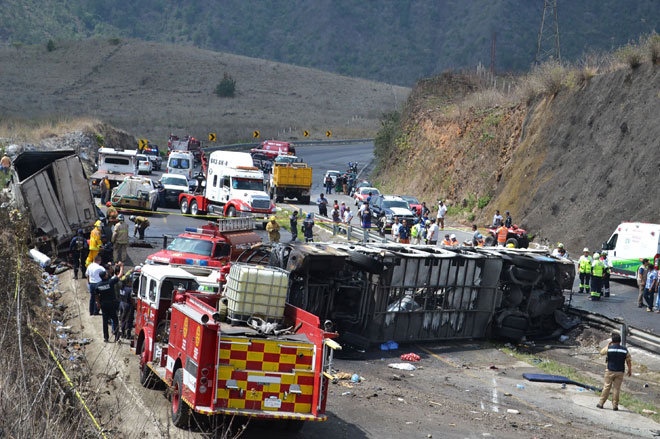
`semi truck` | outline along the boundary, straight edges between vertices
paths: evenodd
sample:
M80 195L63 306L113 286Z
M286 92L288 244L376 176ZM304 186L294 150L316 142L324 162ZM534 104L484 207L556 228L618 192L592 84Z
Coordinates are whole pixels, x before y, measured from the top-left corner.
M233 217L238 216L249 216L256 218L264 219L275 213L275 208L264 188L264 173L253 165L252 159L249 153L228 151L217 151L210 154L207 165L205 156L202 154L202 166L206 171L206 175L200 175L195 191L191 193L182 193L179 198L180 211L184 214L209 214Z
M28 216L37 240L34 244L45 250L55 251L58 247L68 244L79 228L86 233L90 231L98 217L97 210L80 159L73 150L62 150L60 151L30 151L19 154L12 163L11 174L10 191L16 207Z
M298 157L290 155L282 155L275 159L270 177L269 191L271 199L277 202L283 202L285 197L291 199L296 198L301 204L309 204L312 184L312 169Z
M103 178L107 176L110 183L110 189L116 187L127 177L136 175L138 170L137 155L137 150L123 150L101 147L98 151L97 171L92 174L91 178L91 189L94 196L101 196L100 184Z
M180 267L146 265L141 270L137 295L137 317L135 325L134 351L139 357L140 383L148 389L163 381L169 388L171 396L171 416L174 426L187 429L193 414L212 417L216 415L253 417L280 421L289 429L298 430L308 421L323 421L327 419L325 412L334 349L341 347L331 339L338 335L329 331L330 322L321 327L318 317L286 304L277 330L265 330L245 325L241 326L228 323L226 303L218 289L219 272L210 270L203 275L195 274ZM263 267L262 277L273 271ZM250 302L249 293L242 300Z
M201 144L200 140L195 138L191 136L185 136L181 138L172 134L168 138L168 155L174 151L188 151L193 155L195 160L199 162L201 159L202 150L201 149Z

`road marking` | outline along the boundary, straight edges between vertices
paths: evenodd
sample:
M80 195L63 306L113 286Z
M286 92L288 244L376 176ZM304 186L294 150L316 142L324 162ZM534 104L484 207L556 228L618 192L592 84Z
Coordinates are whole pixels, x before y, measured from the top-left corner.
M490 386L490 383L481 377L467 369L463 369L457 364L436 354L423 346L417 345L417 348L446 364L456 369L459 369L463 373L482 382L483 383ZM561 424L565 424L565 421L549 413L514 395L511 395L511 397L528 408L533 410Z

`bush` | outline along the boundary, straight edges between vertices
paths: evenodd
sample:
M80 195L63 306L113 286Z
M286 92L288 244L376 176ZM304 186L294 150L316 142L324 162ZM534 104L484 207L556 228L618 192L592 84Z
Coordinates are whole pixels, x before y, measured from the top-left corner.
M108 41L109 44L116 46L120 44L121 40L118 38L110 38Z
M629 44L620 49L616 52L617 58L624 62L628 65L633 69L637 68L642 64L643 58L642 53L640 47Z
M576 80L579 85L584 85L590 81L597 73L596 68L586 66L577 71Z
M482 209L486 207L489 203L490 202L492 197L491 194L488 194L484 196L479 198L477 203L477 207L480 209Z
M51 52L55 50L56 48L54 41L51 39L50 39L47 44L46 47L48 52Z
M549 61L537 67L534 73L538 76L540 82L543 90L548 95L553 96L557 94L561 89L567 76L567 70L562 65L555 61Z
M646 38L644 44L648 52L649 58L652 64L656 65L660 63L660 36L654 31Z
M377 133L374 142L374 154L379 164L380 163L386 163L391 158L390 155L394 150L395 142L400 134L399 122L400 120L400 114L395 111L394 111L381 115L381 128Z
M226 73L224 73L223 78L220 83L216 87L215 94L220 97L234 97L236 86L236 81L230 76Z

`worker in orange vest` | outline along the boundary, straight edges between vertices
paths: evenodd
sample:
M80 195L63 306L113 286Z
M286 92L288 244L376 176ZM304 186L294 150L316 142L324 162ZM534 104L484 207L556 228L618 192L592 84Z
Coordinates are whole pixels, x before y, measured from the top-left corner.
M451 243L450 235L449 234L445 234L443 241L442 240L441 245L446 246L452 246L452 241Z
M503 225L500 225L496 231L498 246L505 246L508 234L508 228Z
M87 267L89 264L93 262L100 249L102 245L102 231L101 233L102 222L99 220L97 220L94 228L90 234L89 245L89 251L85 266Z

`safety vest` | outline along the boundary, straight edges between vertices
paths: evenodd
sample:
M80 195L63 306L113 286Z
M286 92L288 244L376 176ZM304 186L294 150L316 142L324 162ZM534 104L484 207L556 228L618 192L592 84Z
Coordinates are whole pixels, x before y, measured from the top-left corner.
M605 268L605 265L602 260L598 259L593 262L592 266L593 272L593 276L598 277L603 277L604 272Z
M613 344L608 346L607 355L607 370L613 372L624 372L625 368L625 360L628 354L627 348L619 344Z
M90 235L89 248L92 251L99 250L102 244L101 235L101 231L99 228L95 227L92 231Z
M414 239L415 238L419 235L420 229L420 228L419 224L417 224L413 226L411 230L411 235Z
M129 244L129 228L128 224L122 223L118 223L113 230L114 234L113 235L113 243L122 245L123 244Z
M447 240L448 239L443 239L442 244L443 245L448 246L452 246L452 245L451 241Z
M508 230L505 226L500 226L497 230L497 239L498 243L505 243L508 235Z
M581 256L578 262L579 262L579 273L591 273L592 261L591 256L586 256L586 258L583 254L583 256Z

